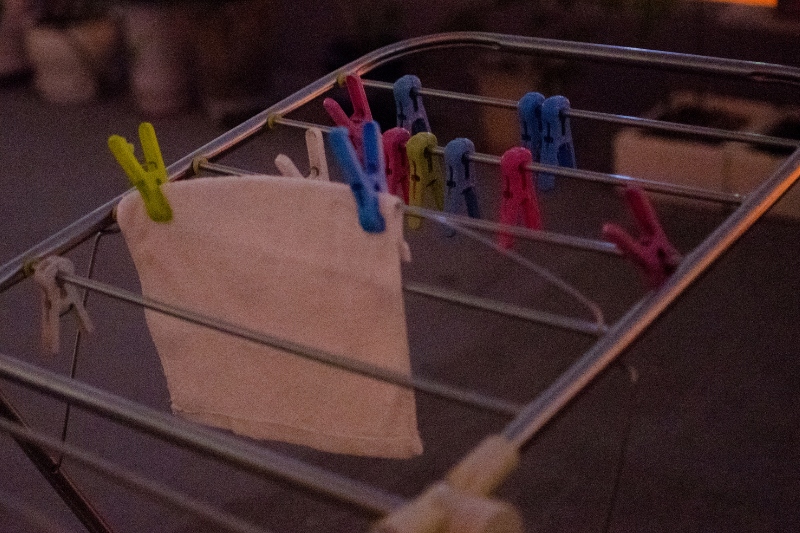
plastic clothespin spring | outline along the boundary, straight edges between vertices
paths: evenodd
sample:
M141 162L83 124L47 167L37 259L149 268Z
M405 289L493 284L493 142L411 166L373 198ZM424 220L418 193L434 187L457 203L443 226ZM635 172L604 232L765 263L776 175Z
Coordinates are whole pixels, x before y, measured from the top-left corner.
M437 146L438 142L434 134L427 132L421 132L411 136L406 145L410 170L409 195L409 205L422 207L426 190L430 191L436 208L440 211L444 209L444 180L440 162L438 158L433 156L433 151ZM412 230L420 227L422 222L421 218L417 216L408 216L408 225Z
M568 99L562 96L553 96L544 100L541 106L542 127L540 131L541 141L541 152L540 163L548 165L569 168L576 168L576 161L569 117L570 104ZM555 175L548 172L539 172L537 181L539 190L546 191L554 189L555 185Z
M309 173L308 178L324 181L330 181L325 151L324 140L322 132L319 128L310 128L306 131L305 136L309 161ZM290 158L284 154L279 154L275 159L275 164L281 175L291 177L304 177L298 169Z
M602 229L603 238L617 245L626 257L639 266L644 272L650 288L658 288L676 269L682 259L681 255L669 241L662 227L655 211L643 190L637 187L630 186L625 189L624 198L639 230L639 236L637 240L621 227L612 223L605 224Z
M339 103L332 98L324 98L323 106L336 125L347 128L350 139L359 157L363 162L363 126L373 119L363 84L359 76L350 74L345 79L349 96L353 109L352 115L348 116Z
M411 135L408 130L401 127L395 127L384 132L382 136L384 155L386 162L386 175L388 192L397 196L403 199L404 203L409 204L409 190L410 170L407 152L407 143Z
M60 350L60 319L62 315L72 310L78 319L79 327L86 332L93 332L92 322L75 287L58 281L57 277L59 273L74 274L74 266L70 260L59 256L52 256L41 260L36 264L33 276L40 288L42 297L42 339L44 347L53 354L58 354Z
M481 218L475 183L473 166L470 156L475 153L474 143L466 138L457 138L450 141L444 148L445 178L445 211L451 213L458 213L461 205L465 204L468 217ZM455 235L454 229L447 227L445 231L447 236Z
M500 223L508 225L516 225L521 220L526 227L537 230L542 228L541 216L538 205L538 199L532 184L532 172L527 168L532 161L532 153L525 147L513 147L505 152L501 158L501 178L503 183L500 214ZM499 237L499 245L506 249L510 249L514 243L514 238L511 234L500 232Z
M118 135L112 135L108 140L108 145L112 153L128 177L132 185L138 189L143 199L148 216L155 222L167 222L172 220L172 210L167 199L159 187L167 181L167 173L153 125L144 121L139 127L139 135L144 158L144 166L137 160L134 154L134 146L124 138Z
M413 75L405 75L398 79L393 86L393 91L396 105L397 117L397 126L405 129L414 134L421 132L430 132L431 130L427 115L422 101L421 90L421 83L418 77Z
M368 122L362 127L364 164L361 163L350 138L348 128L344 127L335 127L330 133L329 141L333 154L355 197L358 213L358 219L362 228L369 233L379 233L384 231L386 226L385 221L380 211L379 200L379 192L386 192L386 179L384 171L384 160L379 125L375 122Z

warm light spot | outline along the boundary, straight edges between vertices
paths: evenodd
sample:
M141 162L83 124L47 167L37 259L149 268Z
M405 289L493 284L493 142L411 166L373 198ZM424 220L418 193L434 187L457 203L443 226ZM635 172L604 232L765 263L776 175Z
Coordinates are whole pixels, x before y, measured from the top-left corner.
M766 7L770 7L775 8L778 4L778 0L709 0L707 1L726 2L731 3L748 5Z

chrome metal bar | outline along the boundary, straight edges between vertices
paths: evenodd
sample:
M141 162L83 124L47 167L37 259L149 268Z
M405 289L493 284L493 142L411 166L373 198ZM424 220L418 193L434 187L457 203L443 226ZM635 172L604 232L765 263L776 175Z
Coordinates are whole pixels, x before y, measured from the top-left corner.
M594 44L476 32L454 32L418 37L398 42L376 50L340 68L282 100L170 165L167 170L171 180L182 179L188 175L196 158L201 157L211 160L230 150L238 144L263 130L272 116L282 116L305 105L332 88L342 73L355 73L362 76L380 65L416 53L444 48L474 47L554 57L571 57L594 61L624 64L643 67L737 77L755 81L800 84L800 69L779 65ZM25 266L32 261L49 255L65 253L114 222L113 210L124 195L119 195L57 233L14 258L0 268L0 292L26 278Z
M66 473L61 471L57 462L38 444L19 438L14 438L19 447L85 528L90 533L110 533L114 531L95 507L78 488ZM23 418L4 393L0 390L0 422L4 419L15 426L22 427L27 427Z
M4 354L0 354L0 376L53 397L64 400L133 428L164 439L170 442L228 462L260 475L265 475L353 506L375 515L383 515L405 502L404 498L311 465L302 461L281 455L266 448L167 414L115 395L103 390L29 364Z
M525 167L533 171L544 171L556 175L588 181L623 186L631 184L637 185L648 191L701 200L730 204L740 204L744 196L733 193L726 193L656 181L615 174L568 168L537 163L533 163ZM320 126L311 122L279 118L273 119L273 123L302 129L307 129ZM469 156L470 160L484 164L499 166L501 157L489 154L475 153ZM445 150L441 147L432 148L432 153L443 156Z
M464 216L412 206L403 206L406 213L423 218L440 220L444 219L461 226L497 233L504 232L526 240L546 243L599 253L621 256L621 252L613 243L561 234L540 230L534 230L524 227L507 225L481 219L476 219ZM248 175L256 173L234 167L218 165L201 161L197 167L224 175Z
M637 117L583 110L572 108L564 113L567 117L592 120L655 130L695 135L712 139L736 141L766 146L797 148L800 144L799 140L764 135L756 133L735 131L677 123ZM519 101L436 89L423 88L418 92L423 95L509 109L517 109ZM364 79L363 86L387 90L393 90L393 84L386 82Z
M601 336L607 331L606 327L587 321L540 311L494 300L470 295L460 292L415 282L406 282L404 286L404 290L411 293L490 312L531 322L539 323L591 336Z
M515 226L459 215L413 206L403 206L403 210L408 214L432 220L445 220L459 226L497 233L507 233L526 240L567 247L585 251L622 257L622 252L612 243L605 241L584 238L541 230L533 230L525 227Z
M547 165L539 163L533 163L525 167L530 170L540 172L547 172L560 176L620 186L636 185L647 191L667 194L675 196L729 204L740 204L744 196L733 193L724 193L663 182L649 180L622 175L605 173ZM500 160L499 156L476 153L471 155L470 159L476 162L495 165L499 165ZM436 154L443 155L443 150L440 146L432 150Z
M249 523L233 515L148 479L107 460L73 446L57 440L23 426L0 419L0 431L5 431L19 441L56 452L61 456L68 457L85 467L116 481L122 485L153 497L160 503L166 504L178 509L190 512L202 518L209 523L212 523L227 530L242 533L270 533L265 529Z
M796 151L776 171L773 175L753 192L743 204L694 250L684 258L678 268L657 291L652 292L624 316L588 351L534 400L526 406L525 411L505 428L504 435L521 447L533 436L652 324L661 313L670 305L737 240L783 195L800 176L800 151Z
M320 350L291 341L282 339L204 315L186 310L151 298L143 297L125 290L103 283L73 275L59 274L57 279L123 301L149 309L243 339L282 350L304 358L399 386L414 389L469 406L506 415L514 416L520 412L522 406L497 398L490 397L425 379L406 375L360 361Z
M205 161L199 161L197 166L201 169L223 175L258 175L259 173L229 166Z

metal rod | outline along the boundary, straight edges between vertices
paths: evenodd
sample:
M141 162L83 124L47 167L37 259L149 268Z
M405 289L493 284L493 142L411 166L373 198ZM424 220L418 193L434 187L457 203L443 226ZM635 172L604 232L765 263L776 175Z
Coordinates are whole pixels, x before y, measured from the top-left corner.
M155 482L116 464L68 444L59 441L21 425L0 419L0 430L9 433L18 441L22 441L29 445L49 449L115 481L124 486L154 497L158 502L167 504L175 508L191 512L209 522L228 530L241 533L269 533L267 530L247 522L238 517Z
M20 438L14 438L20 448L37 469L86 529L90 533L113 533L113 530L90 501L83 494L66 474L60 470L58 463L39 445ZM25 421L7 397L0 390L0 418L3 418L20 427L27 427Z
M717 128L704 127L637 117L575 109L573 108L563 112L567 117L585 119L649 129L694 135L705 137L712 139L735 141L766 146L797 148L800 144L798 140L771 136L750 132L733 131ZM517 109L519 101L513 100L434 89L422 88L418 94L508 109ZM364 79L363 86L386 90L393 90L393 84L386 82Z
M407 282L404 286L404 290L411 293L465 306L491 312L532 322L540 323L567 330L591 336L601 336L607 331L607 327L592 322L554 314L466 294L458 291L454 291L421 283Z
M501 399L495 398L425 379L406 375L360 361L327 352L252 330L208 316L186 310L151 298L143 297L125 290L103 283L73 275L59 274L57 278L62 281L100 293L110 297L149 309L240 338L271 347L315 361L399 386L414 389L469 406L506 415L514 416L520 412L521 406Z
M624 316L588 351L533 401L526 406L525 411L507 426L504 431L505 436L521 447L534 436L549 420L569 402L652 324L659 315L670 305L771 207L791 186L800 176L800 151L796 151L776 171L773 175L753 192L743 204L682 261L678 268L657 291L652 292Z
M525 240L540 242L569 247L592 252L621 256L621 252L613 243L593 239L589 239L539 230L533 230L525 227L503 224L481 219L476 219L460 215L431 210L414 206L403 206L406 213L428 219L448 220L461 226L492 232L501 232L510 234ZM253 172L229 166L218 165L206 162L200 162L197 167L224 175L253 175Z
M531 163L525 167L531 171L546 172L565 177L600 183L622 186L633 184L637 185L648 191L701 200L736 205L742 202L743 196L735 193L727 193L650 180L622 175L605 173L536 163ZM315 123L278 117L273 119L272 123L303 129L320 127ZM471 161L484 164L499 166L501 157L493 155L480 153L473 153L468 156ZM430 149L433 154L443 156L445 150L441 147Z
M284 115L303 106L334 87L341 73L355 73L361 76L386 63L412 54L444 48L467 47L485 48L534 55L581 58L586 60L630 65L642 67L736 77L761 82L800 84L800 69L779 65L631 48L477 32L452 32L418 37L398 42L376 50L346 65L298 91L173 163L167 169L170 180L182 179L188 175L196 158L203 157L210 160L230 150L243 141L264 130L270 117ZM125 194L107 202L75 222L14 258L0 268L0 292L26 278L25 268L28 263L49 255L63 254L114 222L113 210Z
M538 163L531 163L525 167L531 171L546 172L565 177L574 178L594 182L621 186L636 185L647 191L662 193L680 197L731 204L740 204L743 199L743 195L732 193L726 193L668 183L621 175L555 166ZM470 159L476 162L495 165L499 165L501 157L487 154L475 153L470 155ZM440 146L432 150L434 154L443 155L443 150Z
M405 502L404 498L277 453L263 447L156 410L89 385L29 364L4 354L0 354L0 376L61 400L67 401L130 427L164 439L170 442L228 462L258 474L268 476L347 504L353 505L374 515L383 515Z

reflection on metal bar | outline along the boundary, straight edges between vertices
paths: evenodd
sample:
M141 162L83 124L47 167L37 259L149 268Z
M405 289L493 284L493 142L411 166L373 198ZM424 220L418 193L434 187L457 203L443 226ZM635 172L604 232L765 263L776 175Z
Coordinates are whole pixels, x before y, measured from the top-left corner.
M76 405L114 420L127 426L162 438L170 442L228 462L257 474L269 476L347 504L353 505L375 515L383 515L405 502L404 498L280 454L258 445L167 414L115 395L103 390L32 365L0 353L0 376L64 401L70 401Z
M412 293L491 312L532 322L540 323L567 330L592 336L601 336L607 331L606 327L595 323L545 312L466 294L421 283L408 282L404 284L404 291Z
M414 389L469 406L512 416L519 413L521 406L510 402L450 386L422 378L412 377L360 361L315 349L307 346L252 330L214 318L190 311L149 298L144 297L110 285L73 275L59 274L56 278L71 284L104 294L113 298L149 309L240 338L288 352L308 359L403 387Z
M112 533L113 529L106 522L95 507L86 498L67 475L60 470L59 466L45 450L35 443L29 442L23 439L15 438L20 448L34 465L89 533ZM0 423L4 419L15 426L20 427L26 427L24 420L5 395L0 390Z
M460 215L431 210L414 206L404 206L404 210L409 214L430 219L445 219L460 226L492 232L504 232L526 240L545 243L605 254L621 256L621 252L613 243L539 230L534 230L524 227L507 225L481 219L476 219ZM197 167L224 175L255 175L253 172L233 167L204 162L200 162Z
M562 246L586 251L618 256L622 256L621 251L612 243L605 241L584 238L541 230L533 230L525 227L515 226L459 215L413 206L403 206L403 210L408 214L428 219L449 221L458 226L498 233L500 232L507 233L526 240Z
M800 151L796 151L776 171L773 175L750 195L745 203L712 232L698 247L685 257L677 269L660 288L647 296L624 316L588 351L533 401L526 406L525 411L504 429L504 435L522 447L531 438L609 364L650 326L663 311L671 304L784 194L800 176Z
M525 168L535 171L546 171L556 175L588 181L623 186L631 184L637 185L648 191L695 199L736 205L742 202L743 196L735 193L726 193L663 182L655 181L615 174L568 168L537 163L532 163ZM303 129L307 129L320 126L311 122L287 119L282 117L276 117L272 123ZM469 159L475 162L498 166L500 162L500 157L488 154L475 153L469 155ZM443 156L444 150L441 146L431 150L435 154Z
M213 507L121 467L117 464L65 443L56 440L23 426L0 419L0 430L11 434L16 440L39 447L49 449L69 458L92 470L118 482L122 485L153 497L159 502L193 513L209 523L213 523L227 530L242 533L269 533L267 530L244 521L236 516Z
M800 144L799 140L764 135L756 133L735 131L670 122L623 115L574 109L564 112L567 117L592 120L655 130L695 135L713 139L728 140L767 146L797 148ZM514 109L518 108L518 101L443 90L423 88L418 92L423 95L472 103L501 108ZM362 80L363 86L389 90L393 90L392 83L366 79Z
M617 174L613 174L534 163L525 168L534 171L548 172L558 175L588 181L622 186L631 185L636 185L647 191L662 193L682 197L731 204L740 204L744 196L733 193L724 193L663 182L654 181ZM499 165L500 160L499 156L476 153L469 156L473 161L488 164ZM438 147L432 151L443 156L443 149Z
M384 64L417 53L444 48L471 47L550 57L570 57L590 61L623 64L652 69L656 68L710 75L721 75L758 81L800 85L800 68L749 61L735 60L613 46L478 32L453 32L418 37L398 42L373 51L329 74L291 95L190 153L168 167L169 180L182 179L191 173L194 161L199 157L211 160L229 151L240 143L261 132L267 127L270 117L284 115L299 108L325 93L336 85L341 73L355 73L361 76ZM124 195L120 195L100 206L80 219L6 263L0 267L0 292L26 278L25 266L31 261L55 254L61 255L77 246L95 233L114 223L113 210Z

